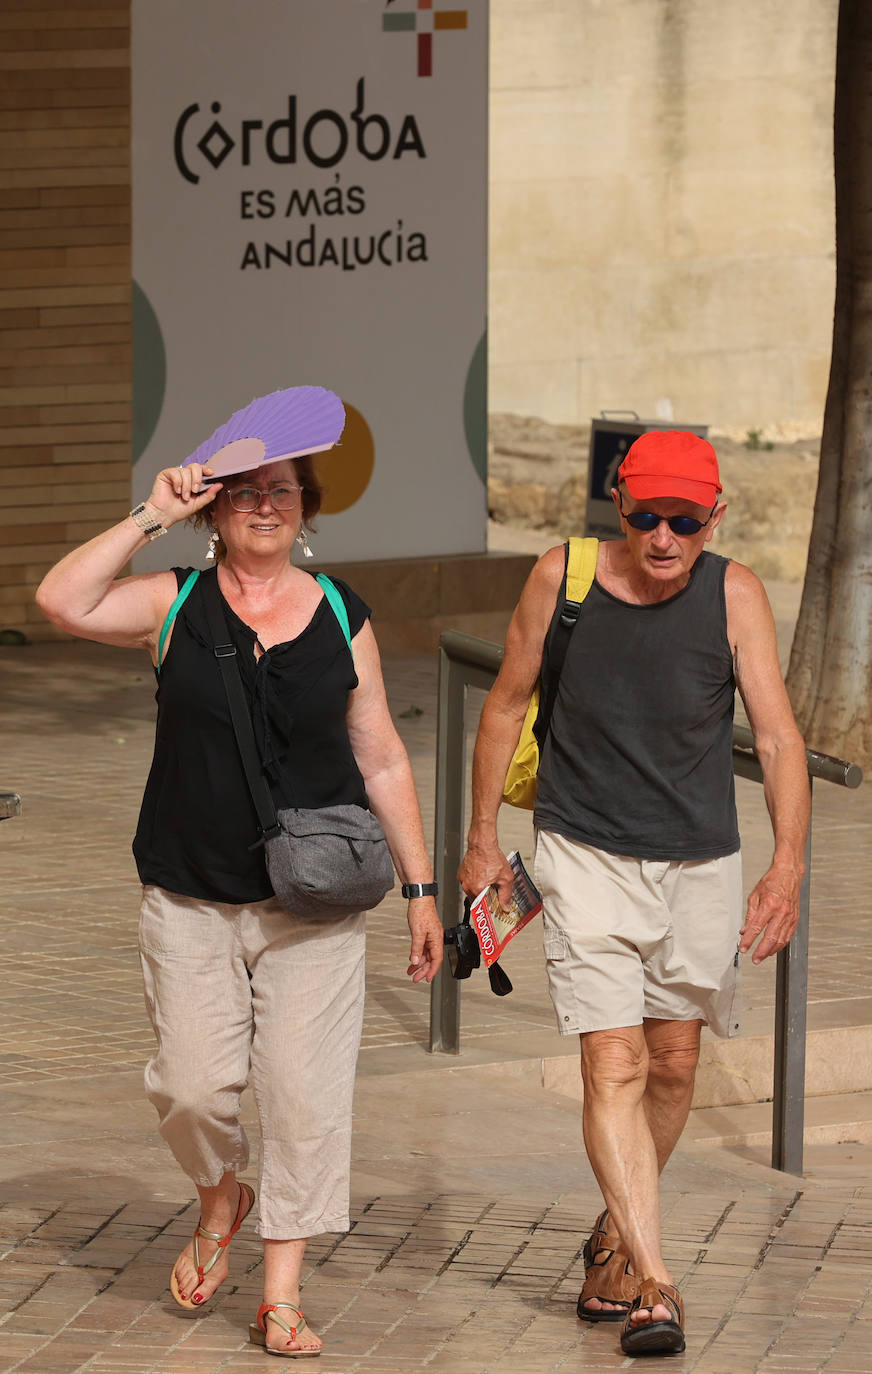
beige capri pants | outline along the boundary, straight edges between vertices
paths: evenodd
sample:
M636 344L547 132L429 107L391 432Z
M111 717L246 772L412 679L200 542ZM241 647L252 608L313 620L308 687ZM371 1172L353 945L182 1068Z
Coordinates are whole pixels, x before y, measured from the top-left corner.
M184 1171L200 1186L216 1186L226 1171L243 1171L249 1163L249 1143L239 1120L241 1094L251 1079L262 1135L258 1191L260 1236L281 1241L348 1229L352 1099L363 1017L365 914L323 924L291 916L274 898L248 905L210 903L145 886L140 915L140 952L147 1005L158 1047L145 1072L146 1091L159 1113L161 1132Z
M545 955L550 990L560 1032L567 1035L642 1024L643 1019L703 1020L717 1036L730 1037L740 1033L741 979L737 947L743 918L741 853L703 861L651 861L612 854L542 829L536 836L534 876L543 898Z

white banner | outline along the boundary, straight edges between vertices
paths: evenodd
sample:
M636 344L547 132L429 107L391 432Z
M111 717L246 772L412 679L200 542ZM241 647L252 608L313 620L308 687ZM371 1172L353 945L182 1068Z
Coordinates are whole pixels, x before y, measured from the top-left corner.
M318 462L328 492L313 544L319 562L476 552L486 546L486 352L487 0L230 0L133 0L134 494L145 498L157 469L181 461L220 424L254 397L297 384L323 385L342 396L349 418L342 446ZM175 528L168 540L150 545L136 562L139 570L202 560L206 539Z

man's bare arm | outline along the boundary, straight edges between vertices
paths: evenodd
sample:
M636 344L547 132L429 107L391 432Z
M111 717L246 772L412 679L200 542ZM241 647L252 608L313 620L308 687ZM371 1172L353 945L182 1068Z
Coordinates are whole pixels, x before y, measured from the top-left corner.
M748 715L764 779L764 793L773 828L774 850L771 865L750 894L739 948L744 954L756 944L752 957L755 964L786 947L798 924L800 886L805 867L804 854L810 815L810 794L804 742L796 726L779 666L774 622L765 589L751 569L731 562L726 575L728 630L733 650L737 684Z
M548 551L535 565L525 585L507 632L503 662L482 711L473 757L472 812L467 851L458 874L459 880L467 896L474 896L492 882L498 885L501 904L507 906L511 897L512 873L498 842L497 818L508 767L519 739L529 699L540 672L545 636L553 613L565 569L565 551L561 545Z

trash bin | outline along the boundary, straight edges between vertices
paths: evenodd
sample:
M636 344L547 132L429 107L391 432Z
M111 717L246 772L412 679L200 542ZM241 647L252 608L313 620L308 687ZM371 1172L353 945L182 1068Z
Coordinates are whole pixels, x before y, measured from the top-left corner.
M585 535L603 538L613 538L621 535L620 521L610 493L617 480L617 470L631 444L642 434L651 430L686 430L706 439L708 431L708 425L679 424L663 420L642 421L634 411L602 411L599 418L591 419L591 430Z

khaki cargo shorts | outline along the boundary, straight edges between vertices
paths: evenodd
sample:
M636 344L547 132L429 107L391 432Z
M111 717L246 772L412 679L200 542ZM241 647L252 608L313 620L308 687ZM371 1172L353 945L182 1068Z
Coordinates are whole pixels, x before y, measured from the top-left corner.
M534 877L543 897L545 954L550 990L560 1032L565 1035L641 1024L644 1018L679 1020L702 1019L717 1036L730 1037L740 1033L741 979L737 947L744 914L740 853L704 861L658 862L615 855L540 829L536 838Z

